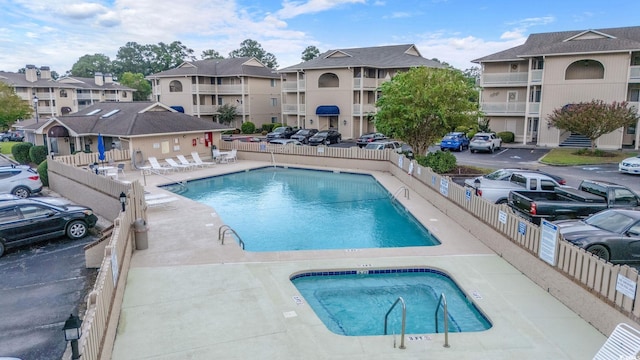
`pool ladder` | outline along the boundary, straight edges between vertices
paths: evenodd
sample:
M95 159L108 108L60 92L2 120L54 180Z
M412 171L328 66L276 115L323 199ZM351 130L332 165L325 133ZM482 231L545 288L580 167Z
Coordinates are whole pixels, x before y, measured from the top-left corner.
M397 189L393 196L394 199L397 199L398 194L402 191L405 198L409 200L409 190L407 187L403 186L401 186L401 187Z
M218 240L221 241L221 244L224 245L224 239L227 232L229 232L234 235L235 235L238 240L239 244L244 251L245 247L245 243L244 242L237 233L237 232L227 225L222 225L219 229Z
M441 293L434 315L435 319L436 333L439 333L438 311L442 305L444 316L444 326L445 342L444 347L448 348L450 347L448 339L448 335L449 331L448 326L448 314L446 298L444 294L445 293ZM387 335L388 316L398 303L401 303L402 307L401 341L399 349L405 349L404 340L405 336L406 322L406 305L404 300L402 297L398 297L397 299L390 308L387 312L385 316L384 327L384 335ZM395 340L394 342L394 348L395 346Z

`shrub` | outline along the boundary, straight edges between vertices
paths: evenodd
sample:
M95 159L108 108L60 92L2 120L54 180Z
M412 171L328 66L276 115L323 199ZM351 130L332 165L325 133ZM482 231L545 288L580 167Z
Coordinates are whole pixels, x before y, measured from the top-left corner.
M254 123L252 122L246 122L241 125L241 132L244 134L251 134L255 133L256 127Z
M36 146L32 146L29 150L29 154L30 162L36 164L41 164L47 157L47 150L46 146L42 145L38 145Z
M500 132L496 135L502 139L502 142L507 143L513 143L515 138L515 134L514 133L509 131L504 131L506 132Z
M37 172L39 173L40 179L43 185L48 187L49 186L48 179L48 163L46 159L40 163L39 164L37 168Z
M416 158L417 162L422 166L428 167L432 169L435 173L441 174L449 172L455 168L457 163L456 158L452 153L447 151L438 151L430 153L425 156L418 155Z
M263 124L262 127L263 133L265 130L268 134L268 132L272 132L275 127L282 126L278 123L269 123L267 124Z
M15 144L12 148L12 153L14 160L21 164L29 164L31 160L29 154L30 149L34 144L27 142Z

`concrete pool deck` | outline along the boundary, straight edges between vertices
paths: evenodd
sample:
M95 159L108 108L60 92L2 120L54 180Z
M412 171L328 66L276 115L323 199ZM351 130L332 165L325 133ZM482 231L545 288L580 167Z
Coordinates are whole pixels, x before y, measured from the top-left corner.
M444 359L591 359L605 341L606 337L492 251L459 225L414 192L409 199L400 196L398 200L442 242L440 246L385 249L362 249L258 253L244 252L229 236L223 245L218 239L218 228L223 224L214 209L184 198L148 210L149 248L133 253L111 359L397 359L423 358ZM400 335L348 337L330 333L305 302L296 301L299 294L289 279L292 274L311 270L393 268L400 267L433 267L448 273L493 323L493 328L480 332L449 334L450 348L444 348L444 334L408 334L405 339L406 349L399 349ZM265 163L242 160L236 163L168 175L172 180L192 179L265 166ZM404 184L387 172L371 172L391 193ZM170 182L165 176L146 176L146 189L153 193L166 192L154 186ZM128 172L125 180L137 179L140 174Z

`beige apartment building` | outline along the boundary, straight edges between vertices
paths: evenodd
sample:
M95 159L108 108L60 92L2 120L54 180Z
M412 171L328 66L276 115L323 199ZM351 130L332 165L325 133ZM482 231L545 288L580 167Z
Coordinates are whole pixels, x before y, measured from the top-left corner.
M528 143L551 147L569 145L581 136L548 126L548 117L554 110L573 103L602 100L608 103L626 101L636 109L640 109L640 26L619 28L569 31L534 34L530 35L524 44L474 60L481 66L481 92L480 101L481 109L490 121L490 127L494 132L509 131L515 133L517 142ZM638 148L640 134L638 130L640 123L630 127L621 128L600 137L597 141L598 148L605 149Z
M282 111L284 123L303 128L315 128L322 130L333 128L338 130L344 139L355 138L364 133L374 131L373 116L377 110L375 104L379 96L379 86L400 72L419 66L442 67L440 63L422 57L414 44L330 50L311 60L278 70L282 83Z
M15 92L20 98L34 107L33 117L38 121L52 117L76 112L94 103L109 101L116 101L129 102L133 100L133 89L121 85L114 81L111 75L98 73L92 78L65 77L55 80L51 77L51 69L47 66L43 66L38 69L33 65L26 65L25 73L9 72L0 71L0 80L14 88Z
M236 119L231 125L239 129L243 122L252 121L259 129L262 124L280 122L281 115L280 98L280 82L277 74L254 58L241 58L216 59L185 62L176 68L146 76L152 83L152 92L153 100L164 104L190 115L208 119L215 119L220 106L227 104L234 106L236 110Z

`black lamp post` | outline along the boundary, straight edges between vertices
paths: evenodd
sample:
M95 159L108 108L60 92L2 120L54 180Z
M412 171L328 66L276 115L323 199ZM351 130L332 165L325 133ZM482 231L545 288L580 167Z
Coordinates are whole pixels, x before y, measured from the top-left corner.
M38 106L38 98L34 93L33 100L35 111L35 115L36 123L40 122L39 121Z
M122 212L126 211L125 210L126 201L127 197L125 193L123 192L121 192L120 196L119 194L119 199L122 206Z
M65 322L63 329L65 338L65 340L71 342L72 354L72 359L79 359L80 357L78 346L78 341L82 334L81 326L82 320L78 317L71 314Z
M479 196L479 188L481 184L481 182L479 178L477 178L474 181L475 196Z

